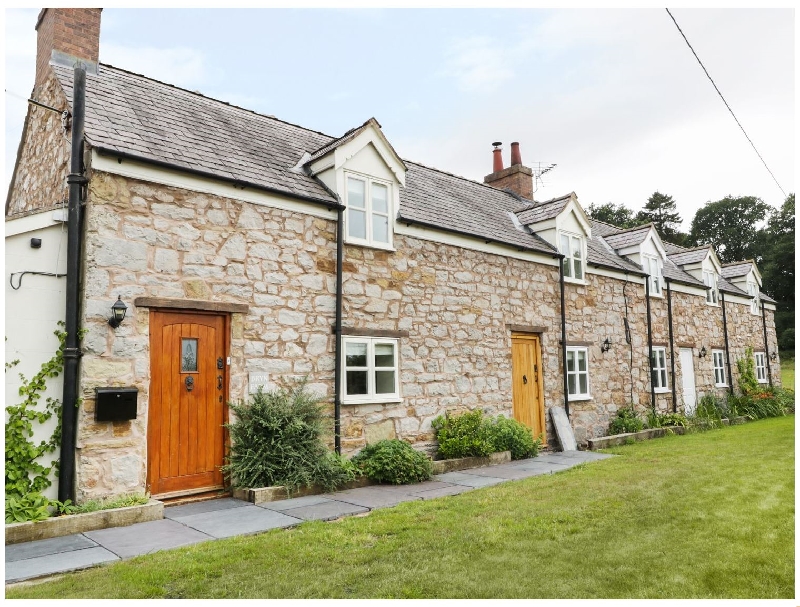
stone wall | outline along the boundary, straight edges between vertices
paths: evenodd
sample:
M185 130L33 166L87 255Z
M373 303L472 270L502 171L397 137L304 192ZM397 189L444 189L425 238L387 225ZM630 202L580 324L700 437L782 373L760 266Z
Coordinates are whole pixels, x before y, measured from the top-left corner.
M149 309L132 306L135 297L148 296L248 304L249 312L232 316L230 399L246 398L248 372L268 372L273 385L285 385L306 376L312 389L333 400L335 273L335 216L326 219L96 172L90 182L86 222L84 328L81 386L84 402L79 418L78 499L145 489L147 422L150 376ZM541 335L545 407L563 406L558 268L395 234L395 252L346 245L343 283L345 328L408 332L400 341L401 403L341 406L342 449L349 454L380 438L399 437L422 449L433 448L432 420L443 412L480 408L491 415L512 413L511 325L545 328ZM617 409L633 401L641 411L650 405L645 285L589 273L586 285L566 284L568 342L588 346L592 399L569 403L577 441L604 435ZM706 305L702 296L672 293L676 344L711 347L722 343L721 309ZM94 387L103 385L132 385L139 388L138 418L130 423L94 423ZM666 297L651 299L654 343L668 343ZM129 318L114 331L107 324L110 307L119 294L129 306ZM709 356L697 371L698 391L713 383ZM657 396L659 409L671 410L671 393ZM629 318L632 344L626 343L623 318ZM612 343L610 351L602 354L599 346L607 336ZM548 418L548 439L558 446Z
M6 204L6 217L18 216L34 211L65 206L68 195L68 188L66 180L69 168L70 148L69 132L65 133L60 115L48 109L29 104L27 117L15 173ZM37 100L60 110L67 109L67 101L52 71L48 69L48 75L43 85Z

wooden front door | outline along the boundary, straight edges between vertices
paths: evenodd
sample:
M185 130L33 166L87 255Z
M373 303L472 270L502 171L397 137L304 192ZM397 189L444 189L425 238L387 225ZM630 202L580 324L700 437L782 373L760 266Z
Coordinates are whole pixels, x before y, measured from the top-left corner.
M532 429L534 437L542 436L543 443L547 444L544 411L544 404L540 339L538 335L512 333L512 390L513 412L514 419L524 424Z
M199 492L223 487L223 477L219 467L223 464L224 430L223 424L226 420L226 343L227 319L226 315L182 312L151 311L150 320L151 378L148 423L148 487L152 495L164 497Z

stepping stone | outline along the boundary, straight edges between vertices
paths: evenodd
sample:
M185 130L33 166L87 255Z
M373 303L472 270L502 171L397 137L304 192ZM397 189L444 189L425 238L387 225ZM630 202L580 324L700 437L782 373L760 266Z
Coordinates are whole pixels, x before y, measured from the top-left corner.
M246 504L245 506L178 517L174 520L215 538L224 538L239 535L248 535L258 533L272 529L289 527L301 523L301 519L293 517L271 510L250 504Z
M5 550L5 563L45 556L49 555L95 547L98 545L95 542L80 534L71 535L16 544L6 545Z
M369 512L369 508L345 502L330 500L326 500L326 502L294 508L285 512L287 515L309 521L312 520L324 520L322 521L334 520L345 516Z
M164 508L164 518L177 519L181 517L208 512L223 510L247 506L249 502L231 498L224 498L222 499L215 499L202 501L176 506L169 506Z
M6 583L16 582L54 574L68 572L83 569L104 563L120 560L118 556L102 547L92 547L83 549L57 553L39 557L5 563L5 579Z
M122 558L128 558L139 555L193 544L211 539L208 535L169 519L163 519L122 527L110 528L88 532L84 534L90 539Z

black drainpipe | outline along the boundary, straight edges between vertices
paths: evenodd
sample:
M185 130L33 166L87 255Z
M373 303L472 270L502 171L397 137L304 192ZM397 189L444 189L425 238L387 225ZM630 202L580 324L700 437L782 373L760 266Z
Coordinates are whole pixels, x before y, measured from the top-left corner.
M649 276L645 276L645 283L647 322L648 341L649 361L649 376L651 388L651 405L654 412L656 411L656 400L654 386L652 378L653 376L653 356L652 331L650 297Z
M769 385L772 386L772 379L770 361L769 355L768 338L766 323L764 302L762 299L761 304L761 310L763 330L764 336L765 358L765 362L767 369L768 373Z
M729 344L728 337L727 324L724 291L720 291L723 317L723 326L725 350L728 372L729 390L730 394L734 393L732 377L732 371L730 359Z
M669 278L665 278L667 290L668 316L669 339L670 343L671 371L672 401L673 412L677 413L677 405L675 379L675 366L674 347L673 324L671 290L671 281Z
M67 178L69 186L66 301L65 319L64 374L62 405L62 427L60 444L58 501L75 501L75 462L78 385L78 363L82 354L79 348L78 328L79 318L79 278L81 263L81 250L80 233L82 188L88 182L83 173L83 152L86 74L82 63L78 63L74 71L70 172Z
M563 255L559 257L559 277L560 287L561 309L561 338L562 354L563 376L563 394L565 411L568 417L570 414L568 389L567 366L567 351L566 328L565 299L565 289Z
M344 208L340 206L337 210L337 243L336 284L336 301L334 333L335 337L335 371L334 388L335 392L334 399L334 430L335 450L337 454L341 454L341 396L342 354L341 350L343 294L342 285L342 274L344 245L343 222Z

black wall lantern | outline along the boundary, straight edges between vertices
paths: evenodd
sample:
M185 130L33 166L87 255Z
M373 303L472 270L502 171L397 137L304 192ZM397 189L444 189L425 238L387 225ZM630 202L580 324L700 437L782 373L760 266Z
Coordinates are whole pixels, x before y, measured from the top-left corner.
M601 352L605 353L606 352L610 350L611 344L611 343L608 337L607 337L601 345Z
M774 350L770 355L770 358L772 362L775 362L777 359L777 354Z
M703 346L699 352L699 356L700 358L704 358L707 354L707 352L705 346Z
M121 299L121 296L118 296L118 300L111 306L112 312L112 317L108 321L109 325L114 328L117 328L121 324L125 317L127 309L127 307Z

